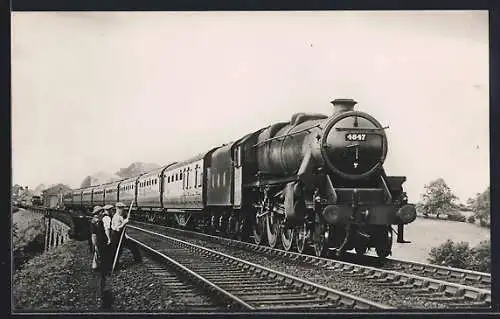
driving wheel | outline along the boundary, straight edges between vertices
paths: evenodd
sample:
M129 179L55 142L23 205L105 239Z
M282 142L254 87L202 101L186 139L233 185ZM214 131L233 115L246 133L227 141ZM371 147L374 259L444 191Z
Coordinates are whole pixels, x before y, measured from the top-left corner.
M294 235L294 229L292 228L288 228L287 230L284 226L282 227L281 228L281 240L284 250L289 251L291 248L293 243Z
M314 225L314 228L312 234L312 245L314 250L315 256L320 257L324 255L326 250L327 234L326 224L321 223L317 220Z
M271 212L266 215L266 222L267 238L269 247L274 248L275 248L277 243L278 243L279 231L279 223L276 217L275 218Z

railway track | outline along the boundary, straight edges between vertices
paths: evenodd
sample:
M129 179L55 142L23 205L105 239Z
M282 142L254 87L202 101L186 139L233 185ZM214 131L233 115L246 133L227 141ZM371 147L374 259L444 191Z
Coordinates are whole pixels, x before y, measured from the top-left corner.
M194 312L222 312L227 311L227 304L222 300L217 299L217 297L209 294L198 286L182 276L182 272L177 271L164 263L155 256L151 256L151 259L145 259L144 264L148 270L156 276L159 280L160 284L168 286L168 289L177 302L188 305L183 311Z
M441 304L446 308L488 309L491 305L491 288L487 287L491 284L491 276L488 274L453 268L444 267L390 259L382 263L376 258L369 256L365 258L352 258L359 262L363 259L372 263L375 267L344 261L294 253L272 248L210 235L163 226L153 225L145 223L133 222L165 233L185 236L189 238L197 238L223 244L227 246L241 248L278 258L287 259L290 264L305 264L333 272L340 273L347 278L367 281L382 288L388 288L400 292L406 291L420 298Z
M340 309L392 309L392 307L383 304L377 303L326 287L240 259L197 245L168 236L145 228L129 225L126 229L127 238L141 246L146 251L157 256L164 262L201 286L207 291L233 305L232 309L256 311L321 311L330 311Z
M366 265L371 265L378 268L403 272L412 274L422 276L473 287L489 290L491 289L491 274L482 272L473 271L469 270L422 263L393 259L380 260L379 258L371 256L355 256L352 254L345 260Z

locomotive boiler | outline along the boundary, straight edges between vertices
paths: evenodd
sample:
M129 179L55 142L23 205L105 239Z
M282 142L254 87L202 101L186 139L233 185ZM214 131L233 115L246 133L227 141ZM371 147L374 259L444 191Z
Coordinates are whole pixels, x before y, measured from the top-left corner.
M287 251L295 240L299 252L306 248L306 241L310 240L316 254L321 255L327 247L337 247L339 253L354 248L360 253L365 253L368 248L375 247L378 255L384 257L391 253L393 224L402 225L412 222L416 216L415 208L408 204L402 186L406 177L386 176L383 167L388 145L385 129L376 119L366 113L354 110L355 101L350 99L337 99L332 102L334 110L330 117L320 114L296 113L289 122L273 125L259 132L253 152L247 147L247 162L252 162L251 157L255 157L255 174L257 181L255 189L259 194L256 217L253 231L257 244L266 236L269 245L274 247L280 240Z

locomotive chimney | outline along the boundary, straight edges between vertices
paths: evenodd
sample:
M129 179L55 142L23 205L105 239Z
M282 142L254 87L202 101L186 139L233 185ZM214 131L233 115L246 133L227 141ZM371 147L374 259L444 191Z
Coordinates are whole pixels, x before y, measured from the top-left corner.
M347 112L348 111L352 111L357 103L355 100L351 99L336 99L330 102L334 105L334 114L339 113Z

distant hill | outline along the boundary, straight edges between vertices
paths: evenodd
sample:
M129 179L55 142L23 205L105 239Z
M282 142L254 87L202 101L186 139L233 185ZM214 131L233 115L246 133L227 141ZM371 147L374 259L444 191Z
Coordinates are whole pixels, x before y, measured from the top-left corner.
M161 167L160 165L153 163L149 163L135 162L125 168L122 168L118 171L115 173L121 178L127 178L135 176Z
M120 177L114 174L111 174L104 172L101 171L96 173L91 176L91 185L97 185L112 182L120 179Z
M103 184L115 181L121 179L120 177L114 174L111 174L101 171L98 172L92 175L85 177L80 186L81 188Z
M100 171L94 174L85 177L80 186L81 188L86 187L93 186L110 182L135 176L155 169L161 167L160 165L153 163L135 162L125 168L120 168L115 174L111 174L106 172Z

